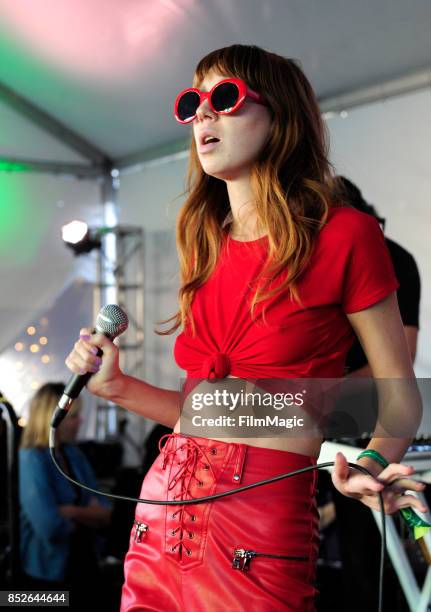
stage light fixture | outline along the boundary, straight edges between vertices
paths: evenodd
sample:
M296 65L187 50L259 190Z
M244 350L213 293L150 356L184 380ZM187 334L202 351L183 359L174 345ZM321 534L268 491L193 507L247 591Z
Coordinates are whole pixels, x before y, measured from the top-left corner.
M84 222L79 220L75 220L62 226L62 238L66 245L68 247L73 251L75 256L90 252L94 249L101 247L100 231L96 229L92 229Z

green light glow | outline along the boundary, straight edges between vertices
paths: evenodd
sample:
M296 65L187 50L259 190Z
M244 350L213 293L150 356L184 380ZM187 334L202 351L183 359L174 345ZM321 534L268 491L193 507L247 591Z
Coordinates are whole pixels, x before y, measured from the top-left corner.
M25 172L29 169L27 165L23 163L11 162L5 159L0 159L0 172Z
M54 86L49 81L49 77L52 77L53 70L46 66L32 49L27 46L25 42L3 23L0 20L0 56L2 60L0 64L0 80L23 95L31 98L31 91L36 87L43 90L47 87L52 90Z
M9 261L11 266L19 267L31 264L36 258L41 245L45 239L45 234L48 226L47 207L42 206L36 207L34 195L31 188L31 182L25 181L15 174L0 173L0 255L3 267L7 266Z

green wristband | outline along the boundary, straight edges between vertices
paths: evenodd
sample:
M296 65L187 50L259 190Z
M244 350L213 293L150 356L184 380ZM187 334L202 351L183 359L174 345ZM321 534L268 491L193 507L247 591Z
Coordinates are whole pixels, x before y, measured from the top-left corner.
M367 457L367 456L373 459L377 462L384 468L386 468L389 464L389 463L378 451L371 449L365 449L365 450L361 452L358 456L356 460L358 460L363 457Z
M425 535L431 528L429 524L416 514L416 513L412 508L408 507L409 508L401 508L399 512L407 526L413 539L417 540ZM377 451L370 449L366 449L358 455L357 460L367 456L373 459L377 462L384 468L389 465L388 461Z

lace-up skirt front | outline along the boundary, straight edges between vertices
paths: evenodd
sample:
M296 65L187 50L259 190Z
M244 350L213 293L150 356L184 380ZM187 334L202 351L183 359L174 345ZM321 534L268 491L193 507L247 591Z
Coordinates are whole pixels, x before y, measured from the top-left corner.
M319 544L318 513L315 499L317 474L315 470L208 502L168 506L138 503L124 565L125 580L122 588L121 612L150 610L168 612L233 610L314 612L316 592L314 584ZM316 464L316 458L301 454L173 433L165 435L166 443L144 479L140 494L141 498L179 501L198 498L233 489L284 473Z

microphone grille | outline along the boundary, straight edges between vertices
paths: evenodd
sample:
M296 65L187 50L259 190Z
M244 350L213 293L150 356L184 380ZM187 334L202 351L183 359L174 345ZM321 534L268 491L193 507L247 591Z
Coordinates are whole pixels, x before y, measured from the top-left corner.
M118 336L126 330L128 326L128 318L126 313L117 304L110 304L102 307L96 319L96 330L100 333L102 333L113 339Z

